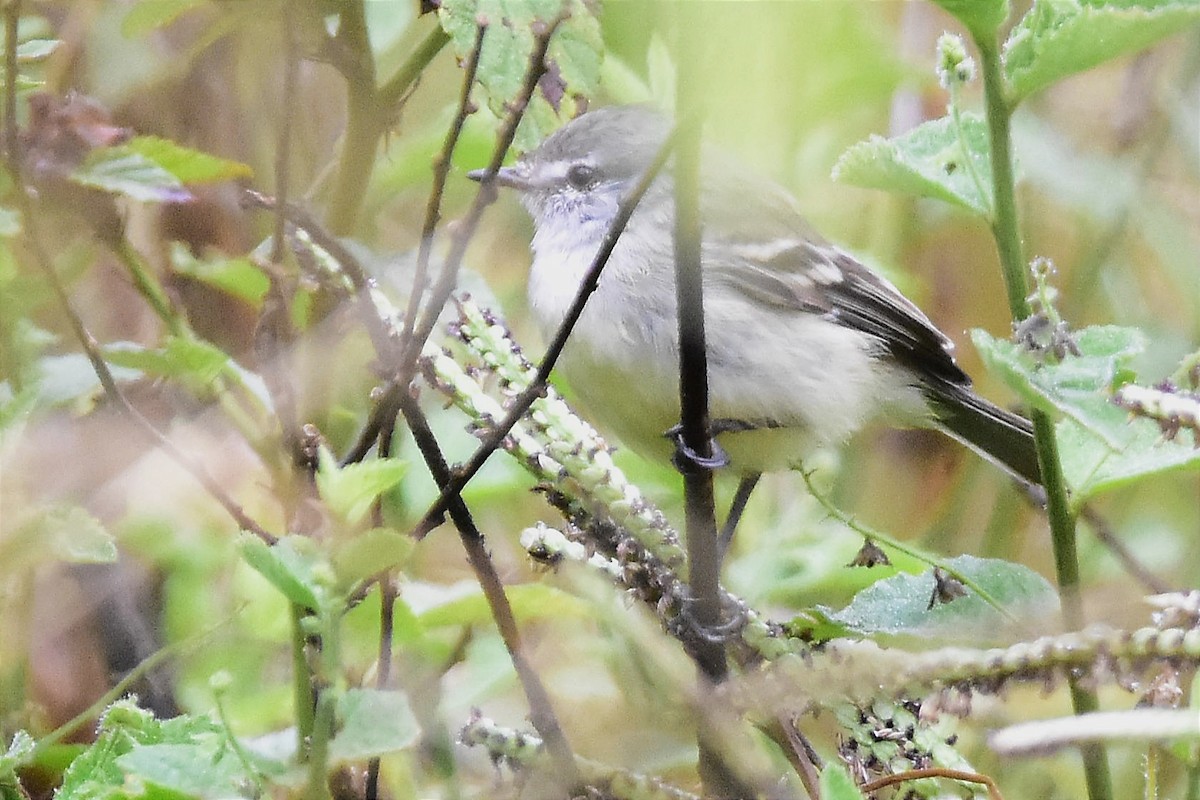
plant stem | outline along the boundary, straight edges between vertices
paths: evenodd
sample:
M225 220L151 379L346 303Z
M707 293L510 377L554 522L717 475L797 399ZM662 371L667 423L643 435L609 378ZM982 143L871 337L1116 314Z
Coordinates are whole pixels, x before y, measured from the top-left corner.
M313 729L315 712L313 704L311 675L305 653L306 639L302 623L306 610L293 603L290 608L292 627L293 698L297 733L297 752L303 757L307 752Z
M376 74L360 6L353 5L354 13L348 13L343 21L345 32L339 35L354 43L354 49L361 59L360 68L342 70L347 83L347 127L343 136L336 181L331 197L328 216L328 227L338 236L349 235L354 229L366 195L366 189L375 163L378 142L390 119L392 110L449 40L447 34L438 26L423 40L385 85L377 89L375 85Z
M1017 216L1011 149L1011 107L1008 101L998 43L994 40L977 38L984 83L994 201L991 225L1000 259L1013 320L1023 320L1030 315L1025 264ZM1079 568L1076 541L1075 516L1070 507L1059 456L1053 419L1045 411L1035 410L1032 415L1038 459L1046 495L1057 581L1062 595L1064 620L1067 628L1078 630L1084 625L1079 593ZM1082 747L1087 788L1090 800L1112 800L1111 780L1104 750L1095 744ZM1095 694L1071 680L1070 691L1075 712L1080 715L1099 707Z

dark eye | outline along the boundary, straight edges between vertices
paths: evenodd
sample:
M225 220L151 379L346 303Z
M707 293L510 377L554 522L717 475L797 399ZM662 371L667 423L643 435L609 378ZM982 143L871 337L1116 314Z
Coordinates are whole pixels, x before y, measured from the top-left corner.
M584 190L590 187L595 183L597 175L596 169L586 164L574 164L567 171L566 178L569 184L574 188L578 190Z

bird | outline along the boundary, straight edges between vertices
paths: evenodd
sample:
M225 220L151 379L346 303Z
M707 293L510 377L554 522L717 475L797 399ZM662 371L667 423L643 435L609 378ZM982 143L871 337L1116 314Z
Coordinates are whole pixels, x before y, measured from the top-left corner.
M953 342L889 281L814 231L787 190L752 172L718 150L705 147L700 162L701 267L711 430L727 467L742 478L730 518L734 524L761 473L795 468L816 449L840 444L873 419L899 427L934 428L965 445L1028 485L1041 483L1031 422L980 397L955 359ZM555 366L604 430L649 459L670 458L673 445L666 434L679 424L679 353L673 241L674 211L673 180L669 164L651 183L622 232ZM560 326L622 202L650 166L674 127L668 116L645 104L598 108L573 119L493 177L495 184L517 191L533 222L532 261L527 287L528 305L548 341ZM471 179L486 180L486 171L475 170Z

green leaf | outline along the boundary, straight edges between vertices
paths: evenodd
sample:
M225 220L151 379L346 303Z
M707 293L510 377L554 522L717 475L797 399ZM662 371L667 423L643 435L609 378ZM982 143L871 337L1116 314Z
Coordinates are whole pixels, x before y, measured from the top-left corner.
M83 164L71 173L71 177L76 183L145 202L181 202L191 199L191 195L174 175L140 154L132 152L123 146L93 150Z
M318 580L318 576L329 571L321 568L322 562L315 551L313 542L305 537L293 536L283 537L273 545L269 545L258 537L248 533L242 533L239 543L242 556L250 566L262 575L290 601L300 606L315 610L322 609L322 598L326 597L325 584Z
M1062 420L1057 427L1060 461L1066 479L1072 490L1071 503L1077 508L1090 498L1102 493L1126 486L1138 480L1176 470L1200 470L1200 449L1182 441L1165 441L1156 424L1146 419L1130 419L1128 412L1111 404L1102 412L1108 421L1109 437L1097 437L1093 428L1087 428L1070 419ZM1106 440L1118 437L1125 441L1119 449L1112 448Z
M24 730L17 730L6 752L0 755L0 782L7 775L11 774L19 768L29 762L33 755L36 747L36 742L29 733Z
M508 104L517 97L527 72L534 42L532 28L535 23L544 24L556 18L563 6L563 0L443 0L438 9L439 20L459 58L466 58L475 43L478 21L488 22L479 59L477 80L494 115L503 119ZM598 22L582 0L568 0L569 16L558 26L547 52L548 70L518 129L516 144L518 150L530 149L577 111L575 96L592 96L599 84L603 45Z
M212 156L157 137L148 136L135 138L124 144L92 151L82 165L70 174L75 183L145 202L182 202L191 199L191 195L184 187L184 183L204 183L249 176L253 173L246 165Z
M407 462L392 458L371 460L339 467L328 450L322 449L319 458L319 467L316 477L317 487L322 498L333 512L351 524L355 524L363 519L370 510L371 506L380 494L398 485L407 470Z
M1161 38L1182 31L1187 25L1200 20L1200 5L1192 0L1038 0L1012 30L1004 47L1005 70L1015 102L1069 75L1086 70L1120 55L1141 50Z
M162 168L184 184L198 184L253 177L253 171L249 166L240 162L225 159L183 146L169 140L154 136L138 136L121 146L131 152L142 156Z
M9 572L17 572L50 561L60 561L89 564L114 562L117 557L116 543L101 522L84 509L77 506L60 506L39 510L0 541L0 562Z
M1007 18L1009 11L1009 0L933 0L933 2L957 18L971 33L977 41L994 41L995 33Z
M820 797L824 800L862 800L863 796L850 776L845 767L838 763L828 762L822 770L820 777Z
M849 148L836 163L832 174L835 180L859 186L939 199L983 216L989 215L992 204L990 184L991 169L986 124L980 115L962 114L962 138L952 118L944 117L927 122L900 136L890 139L874 136Z
M96 742L71 763L64 774L62 784L55 795L56 800L91 800L129 796L120 792L126 785L128 769L131 765L155 770L155 758L125 757L141 748L153 748L164 745L183 745L203 749L209 760L217 759L223 751L226 735L209 719L184 714L166 721L158 721L149 711L139 708L132 699L124 699L112 704L102 715ZM171 766L179 766L179 756L171 756ZM187 763L199 769L199 761L193 759ZM228 793L223 797L236 797L238 793Z
M334 565L341 585L352 584L376 574L382 570L407 560L414 547L413 539L393 529L375 528L356 535L338 550L334 556Z
M1025 400L1048 413L1065 415L1090 431L1114 450L1122 450L1134 435L1125 426L1113 427L1110 398L1112 390L1130 378L1129 365L1133 358L1144 349L1145 337L1138 329L1115 326L1092 326L1072 334L1082 355L1069 355L1060 362L1041 361L1022 346L1007 340L998 340L981 330L972 330L972 338L989 369L998 375Z
M212 382L219 378L231 359L224 351L204 341L185 339L169 336L162 349L146 349L138 345L126 342L110 345L104 349L105 360L114 365L139 370L148 375L184 379L192 389L203 391L210 390Z
M987 643L1011 626L1011 621L977 595L970 592L949 602L929 604L935 585L932 571L928 570L918 575L900 574L880 580L858 593L846 608L829 614L830 618L862 634L902 635L977 644ZM976 583L1014 617L1036 619L1055 614L1058 609L1058 597L1053 587L1042 577L1025 566L1001 560L980 558L963 555L947 561L947 565Z
M236 258L214 257L198 258L193 255L187 246L181 243L174 243L171 253L172 265L176 271L202 282L259 307L269 287L269 278L248 258Z
M172 22L186 11L207 4L207 0L140 0L130 10L121 23L121 34L128 38L137 38Z
M116 759L116 765L130 776L136 776L148 784L189 797L216 800L246 796L242 790L241 784L247 777L243 766L231 750L218 750L218 742L210 740L193 743L175 744L155 744L138 746Z
M330 756L333 763L364 760L408 747L419 738L420 728L405 696L401 692L369 689L350 689L339 698L337 712L340 728L330 744Z

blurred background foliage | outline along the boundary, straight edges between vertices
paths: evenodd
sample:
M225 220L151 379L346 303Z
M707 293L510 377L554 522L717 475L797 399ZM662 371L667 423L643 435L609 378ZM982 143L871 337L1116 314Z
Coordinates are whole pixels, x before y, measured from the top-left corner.
M288 604L238 556L232 523L210 497L109 408L49 292L10 238L0 252L0 732L51 729L87 707L124 671L164 644L204 637L140 695L160 713L213 709L212 674L228 671L227 709L236 731L254 736L292 723ZM898 134L944 112L947 99L933 72L934 42L956 22L930 3L869 1L760 2L710 3L699 36L713 55L703 68L709 137L793 191L816 228L895 280L958 344L958 357L984 394L1002 403L1014 400L985 370L966 333L976 327L1004 338L1010 324L994 247L984 223L943 205L834 183L830 169L845 149L872 134ZM1143 329L1149 344L1136 369L1146 384L1167 376L1200 337L1200 32L1194 29L1056 84L1025 103L1014 120L1026 251L1054 261L1062 315L1074 326L1111 322ZM21 37L61 40L49 57L26 68L50 93L81 92L112 111L114 123L251 166L253 186L272 192L279 130L290 117L292 185L315 212L326 216L345 113L345 85L320 57L301 62L295 101L286 105L280 0L170 1L45 0L27 3ZM686 657L656 638L656 624L584 575L541 575L516 542L522 528L553 516L520 468L498 455L465 492L516 605L533 661L557 698L570 739L588 756L664 775L688 775L695 747L674 696ZM820 477L840 507L871 525L945 555L972 554L1011 559L1053 576L1046 526L996 471L934 434L871 429L820 461ZM407 553L397 628L397 680L452 729L477 705L507 725L524 725L526 705L455 536L440 529ZM227 182L198 189L196 202L127 205L125 232L200 334L254 369L253 337L261 295L239 260L270 233L271 219L240 208L238 187ZM862 542L813 503L797 476L778 475L753 500L725 569L728 588L781 618L813 605L840 607L879 573L845 568ZM363 195L363 211L351 237L388 292L403 300L430 186L430 166L457 101L462 72L448 47L437 54L399 108ZM319 427L334 452L345 452L367 413L373 355L342 312L316 307L296 310L308 326L292 361L300 418ZM1095 505L1126 549L1167 587L1192 587L1200 570L1200 484L1194 471L1162 476L1107 495ZM143 378L128 389L136 404L272 530L287 527L254 452L201 390ZM46 244L80 315L99 342L158 346L162 328L105 246L65 215L45 222ZM668 45L679 26L693 24L693 3L609 0L599 14L605 56L600 92L587 103L671 101L675 77ZM532 354L541 348L523 305L530 224L513 197L493 206L469 249L464 285L503 314ZM1081 784L1072 757L1001 764L976 742L979 731L1012 720L1067 712L1066 699L1030 691L977 706L964 748L1015 797L1079 797ZM1081 538L1087 616L1134 628L1146 617L1138 599L1148 591L1095 536ZM390 76L439 23L410 0L371 0L364 5L378 73ZM463 175L487 162L497 122L486 107L469 119L447 185L444 217L453 221L477 190ZM347 616L343 658L351 684L371 677L380 608L374 593ZM675 521L682 518L677 475L622 451L617 461ZM412 468L387 500L395 519L414 521L435 495L426 471ZM475 446L458 413L433 400L429 409L450 461L465 458ZM419 758L388 761L387 780L399 797L431 792ZM46 544L47 517L85 510L86 524L68 521L64 542L94 525L95 551ZM495 778L483 755L465 755L460 780L466 795L487 794ZM1133 797L1142 768L1137 750L1114 753L1119 797ZM107 559L105 531L121 548L118 565L62 564ZM133 635L114 645L110 633L132 621ZM965 106L979 106L979 83L967 87ZM234 290L214 288L217 272Z

